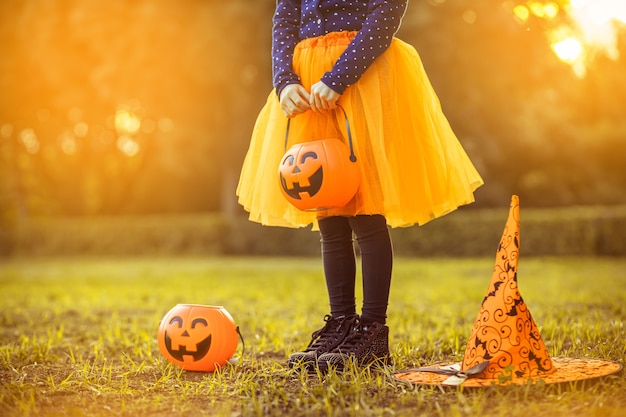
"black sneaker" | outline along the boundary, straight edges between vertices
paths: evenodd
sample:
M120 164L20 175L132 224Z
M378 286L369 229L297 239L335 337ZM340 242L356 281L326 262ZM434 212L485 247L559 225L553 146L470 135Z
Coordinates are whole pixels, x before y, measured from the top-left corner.
M304 351L291 354L288 360L288 366L291 368L297 365L305 366L307 369L317 365L318 356L331 351L339 346L349 334L358 319L357 314L353 315L333 317L327 314L324 318L326 323L324 327L313 333L311 341Z
M348 362L354 360L358 366L367 366L375 363L384 364L389 363L391 359L388 344L389 327L383 324L375 322L371 323L365 323L357 321L349 334L339 346L330 352L322 354L318 359L318 365L321 371L325 371L332 367L338 371L342 371Z

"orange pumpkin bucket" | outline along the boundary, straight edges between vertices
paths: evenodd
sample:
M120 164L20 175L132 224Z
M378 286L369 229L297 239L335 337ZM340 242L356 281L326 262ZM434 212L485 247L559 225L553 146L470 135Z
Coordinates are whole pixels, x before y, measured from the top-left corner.
M227 363L234 353L238 344L238 329L232 317L224 307L192 304L178 304L169 311L162 319L158 332L158 346L163 356L171 363L185 370L212 372Z
M356 163L357 159L354 153L350 128L345 111L341 108L345 116L349 148L340 140L336 138L330 138L295 144L282 156L278 171L281 191L284 197L294 206L303 211L316 211L343 207L353 198L360 185L360 173ZM287 146L289 131L289 120L286 134L285 147Z

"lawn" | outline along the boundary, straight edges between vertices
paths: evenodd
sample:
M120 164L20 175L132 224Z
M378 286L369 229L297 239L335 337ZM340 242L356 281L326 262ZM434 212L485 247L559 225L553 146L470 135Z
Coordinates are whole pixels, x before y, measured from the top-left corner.
M303 348L328 311L320 260L313 258L146 258L5 260L0 267L0 416L236 416L522 416L623 416L626 400L626 380L622 374L586 383L469 389L417 387L393 380L394 370L461 359L470 330L491 277L494 259L396 259L389 312L390 344L395 364L387 369L350 370L343 374L307 375L287 369L286 359L290 352ZM519 266L519 287L552 355L603 358L626 364L626 258L521 258ZM214 373L184 372L166 362L158 351L156 335L161 317L178 302L223 305L237 322L245 339L245 351L240 342L235 361Z

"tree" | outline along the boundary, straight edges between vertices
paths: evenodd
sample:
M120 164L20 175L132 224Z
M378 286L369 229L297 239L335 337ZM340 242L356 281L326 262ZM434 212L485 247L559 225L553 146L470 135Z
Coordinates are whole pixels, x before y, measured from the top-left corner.
M5 218L47 215L78 215L233 210L235 185L255 119L271 88L270 41L274 1L150 0L6 0L0 3L0 128L0 207ZM513 15L514 6L527 5L525 1L412 0L398 36L416 46L452 126L487 182L478 192L476 206L500 205L516 192L527 205L625 203L626 174L620 158L626 153L626 83L623 54L617 59L599 58L591 63L584 78L580 78L552 52L546 33L558 21L533 18L521 22ZM624 52L624 31L617 49Z

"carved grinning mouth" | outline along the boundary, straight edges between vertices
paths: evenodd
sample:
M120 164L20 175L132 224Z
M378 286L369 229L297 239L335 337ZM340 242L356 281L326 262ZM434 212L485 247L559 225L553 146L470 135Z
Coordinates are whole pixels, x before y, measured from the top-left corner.
M321 166L309 178L309 186L301 187L299 182L292 182L290 187L283 175L281 174L280 178L282 186L287 195L292 198L297 200L301 200L302 198L301 194L306 193L308 194L310 198L317 194L320 190L322 185L323 179L323 170Z
M167 350L172 357L182 362L185 355L193 357L193 361L197 361L203 358L208 352L210 348L212 339L211 335L196 344L196 351L188 351L186 345L180 345L180 347L177 351L172 348L172 341L166 331L165 336L165 342Z

